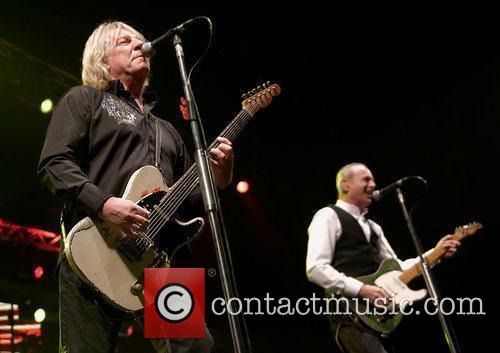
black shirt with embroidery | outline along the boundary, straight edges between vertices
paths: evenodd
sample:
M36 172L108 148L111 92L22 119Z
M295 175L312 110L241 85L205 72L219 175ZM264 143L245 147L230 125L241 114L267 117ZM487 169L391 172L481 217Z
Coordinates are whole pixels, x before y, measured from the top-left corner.
M70 89L57 104L48 128L38 168L39 179L66 205L65 218L66 227L70 227L86 215L95 216L104 202L111 196L120 197L124 192L128 179L140 167L155 164L156 118L161 138L160 169L169 187L192 165L182 139L171 124L154 116L151 111L154 105L154 95L144 94L144 108L141 112L132 95L124 89L120 81L112 81L107 91L99 91L89 87L80 86ZM199 193L190 197L192 203L199 197Z

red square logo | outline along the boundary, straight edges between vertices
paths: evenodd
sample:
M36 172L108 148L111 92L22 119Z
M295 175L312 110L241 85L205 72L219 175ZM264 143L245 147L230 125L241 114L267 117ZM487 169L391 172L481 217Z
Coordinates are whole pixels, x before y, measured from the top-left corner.
M145 277L145 285L144 330L145 338L205 338L205 270L201 268L146 268L144 273Z

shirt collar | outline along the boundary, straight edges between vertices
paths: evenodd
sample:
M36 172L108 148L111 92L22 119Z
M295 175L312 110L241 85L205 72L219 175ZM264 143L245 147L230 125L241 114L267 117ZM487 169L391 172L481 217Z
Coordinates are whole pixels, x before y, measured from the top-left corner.
M368 209L366 209L362 212L360 212L359 208L356 206L352 204L346 202L342 200L338 199L336 202L336 206L340 207L342 209L350 214L357 219L362 216L364 217L362 218L366 218L366 214L368 213Z
M109 86L107 92L108 92L116 96L124 98L133 102L134 100L130 92L126 91L121 81L119 80L113 80L109 82ZM154 91L148 87L147 87L142 95L143 99L145 105L149 105L152 108L156 102L156 95Z

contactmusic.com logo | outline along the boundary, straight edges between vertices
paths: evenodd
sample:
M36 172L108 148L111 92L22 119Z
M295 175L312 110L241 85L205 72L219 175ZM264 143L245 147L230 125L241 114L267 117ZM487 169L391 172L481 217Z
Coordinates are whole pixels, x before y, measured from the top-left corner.
M144 333L146 338L205 338L205 305L204 301L205 293L205 277L203 268L146 268L144 273L145 277L145 306Z

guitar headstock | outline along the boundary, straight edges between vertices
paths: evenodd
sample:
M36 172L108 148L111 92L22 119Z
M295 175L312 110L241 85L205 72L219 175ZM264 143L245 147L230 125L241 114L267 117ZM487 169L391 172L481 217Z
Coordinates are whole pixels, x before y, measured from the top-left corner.
M469 224L462 226L456 228L455 231L454 235L460 238L461 239L468 236L475 234L478 231L483 228L482 224L478 222L474 222Z
M273 97L278 96L281 92L281 87L277 84L272 84L268 82L248 92L242 96L243 101L242 104L243 109L245 109L253 116L257 112L262 109L268 106L272 102Z

